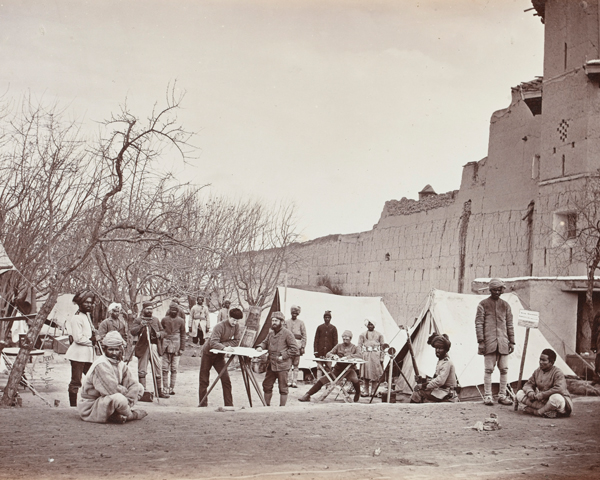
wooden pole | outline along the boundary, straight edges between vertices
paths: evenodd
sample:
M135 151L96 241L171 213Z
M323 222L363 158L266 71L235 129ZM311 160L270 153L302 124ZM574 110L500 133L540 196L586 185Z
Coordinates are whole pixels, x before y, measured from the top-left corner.
M521 388L522 378L524 367L527 349L530 328L526 328L525 340L524 341L523 353L521 361L517 387L516 391L518 392ZM514 406L514 410L517 411L518 407L518 402L515 397Z
M407 342L411 356L414 372L416 376L420 376L419 371L416 360L413 348L412 343L408 329L407 330Z
M393 369L393 363L392 361L393 357L391 357L388 365L389 371L388 383L387 402L389 404L391 400L392 381Z

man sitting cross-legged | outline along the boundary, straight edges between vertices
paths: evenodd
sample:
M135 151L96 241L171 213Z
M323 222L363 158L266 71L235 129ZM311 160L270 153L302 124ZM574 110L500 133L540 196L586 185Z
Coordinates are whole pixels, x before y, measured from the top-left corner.
M330 358L337 361L332 371L333 377L337 378L351 362L343 361L353 359L362 359L361 349L351 343L352 335L352 331L345 330L342 335L343 342L335 346L332 350L327 353L326 358ZM355 391L354 398L354 402L360 401L360 383L355 369L351 367L345 374L344 377L353 384ZM302 402L308 402L313 394L317 393L323 386L330 382L326 376L322 376L309 390L306 394L298 400Z
M523 389L518 391L516 396L517 400L525 413L551 418L560 417L569 417L572 411L573 405L568 389L565 377L563 373L559 368L554 366L557 355L552 349L544 349L540 355L539 366L523 387Z
M451 344L449 338L446 334L440 335L434 332L426 342L435 348L435 353L438 358L438 362L436 366L435 374L433 378L425 378L417 377L417 383L409 403L455 402L458 398L456 393L457 379L454 366L448 355Z
M123 360L124 347L126 343L117 331L109 331L102 340L105 354L99 357L91 366L83 382L77 407L81 417L85 421L99 423L124 423L128 421L140 419L148 414L142 410L132 410L139 397L143 394L144 388L137 380Z

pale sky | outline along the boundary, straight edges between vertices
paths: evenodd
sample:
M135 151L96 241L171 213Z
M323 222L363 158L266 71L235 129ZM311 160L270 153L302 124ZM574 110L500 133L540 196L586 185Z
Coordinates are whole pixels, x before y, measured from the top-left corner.
M132 0L56 1L0 0L0 91L15 99L26 93L67 106L72 115L89 126L108 117L126 99L133 112L145 117L156 101L162 102L167 85L174 80L186 93L180 118L187 129L198 133L193 143L200 148L192 166L173 165L180 180L210 185L211 193L273 202L283 200L295 203L304 240L329 234L367 231L377 222L386 200L414 197L428 183L439 193L459 189L462 166L487 155L489 121L493 112L509 105L511 87L542 74L543 50L543 24L532 13L530 0L161 0Z

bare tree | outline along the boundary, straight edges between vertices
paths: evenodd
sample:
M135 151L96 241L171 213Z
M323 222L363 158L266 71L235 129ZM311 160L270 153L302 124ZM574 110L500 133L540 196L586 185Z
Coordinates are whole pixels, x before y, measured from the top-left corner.
M234 223L237 227L231 253L225 260L223 268L224 278L231 282L240 302L250 306L264 307L268 306L278 284L282 283L282 277L297 261L293 246L298 236L293 205L278 205L268 209L261 204L249 202L239 206L235 212Z
M593 295L596 272L600 264L600 171L595 174L586 178L582 187L569 193L564 213L559 214L553 230L556 248L555 252L559 263L570 265L579 263L585 266L587 280L586 289L585 305L581 327L578 331L577 345L580 351L586 351L590 350L593 320L594 316Z
M5 150L1 173L8 182L0 190L0 212L2 223L2 240L7 246L14 227L29 241L26 248L20 235L14 238L18 246L15 264L40 290L47 292L47 298L29 329L26 343L17 356L0 404L6 406L13 404L28 356L28 351L35 341L62 288L91 256L100 244L113 242L176 241L175 232L158 224L137 224L138 219L123 214L116 206L125 193L132 192L125 187L142 167L148 176L153 174L153 162L162 155L184 154L190 136L177 122L176 113L181 101L170 87L167 93L166 108L154 110L144 123L124 106L119 113L104 123L104 134L92 149L82 138L74 124L65 126L58 121L54 112L35 107L29 101L12 123L12 150Z

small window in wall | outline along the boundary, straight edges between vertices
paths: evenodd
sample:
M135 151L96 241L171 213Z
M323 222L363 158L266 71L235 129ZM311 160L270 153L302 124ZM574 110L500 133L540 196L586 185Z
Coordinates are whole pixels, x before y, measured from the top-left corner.
M553 226L554 234L553 245L558 246L562 244L570 244L570 240L574 239L577 235L577 212L558 212L554 214Z

